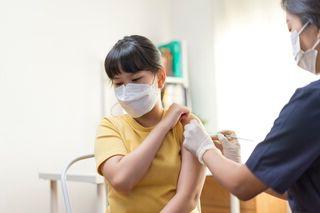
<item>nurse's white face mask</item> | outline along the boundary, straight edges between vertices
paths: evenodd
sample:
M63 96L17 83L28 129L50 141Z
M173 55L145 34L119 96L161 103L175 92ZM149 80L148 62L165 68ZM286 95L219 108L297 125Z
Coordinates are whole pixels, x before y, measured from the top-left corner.
M293 50L293 54L296 62L298 66L314 74L316 74L316 65L318 52L316 48L320 43L320 39L318 39L314 46L309 50L305 51L304 52L301 48L300 41L300 36L301 34L310 23L308 21L302 28L299 32L295 30L291 34L291 39Z
M128 83L127 85L122 85L114 89L116 98L122 107L131 117L136 118L140 117L151 111L160 99L160 91L154 77L153 83L151 85L147 84Z

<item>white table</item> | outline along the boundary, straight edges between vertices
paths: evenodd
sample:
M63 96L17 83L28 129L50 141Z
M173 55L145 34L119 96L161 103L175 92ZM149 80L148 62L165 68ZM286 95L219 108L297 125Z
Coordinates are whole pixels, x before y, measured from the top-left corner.
M99 212L105 212L106 200L106 192L104 184L104 178L97 174L93 173L92 174L88 173L86 174L67 174L67 181L76 182L95 184L97 188L97 193L99 200ZM39 178L44 180L48 180L50 183L50 213L57 213L58 211L58 186L57 182L61 179L61 173L48 173L43 172L39 173Z

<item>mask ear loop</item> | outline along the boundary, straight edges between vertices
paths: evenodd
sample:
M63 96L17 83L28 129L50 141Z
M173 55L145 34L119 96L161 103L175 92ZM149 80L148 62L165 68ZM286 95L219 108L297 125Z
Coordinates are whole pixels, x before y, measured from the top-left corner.
M315 44L312 49L316 49L316 48L320 43L320 38L318 38L317 42Z
M302 35L301 34L307 27L310 23L309 20L302 28L298 33L298 35Z
M155 74L151 85L154 85L155 80L156 76L156 74Z
M160 88L156 88L160 90L159 95L159 100L160 102L162 107L164 107L162 102L161 95L161 89ZM154 83L155 83L156 74L155 73L154 78L152 83L153 87L155 87ZM163 112L162 117L164 114L164 109L163 111L162 114ZM158 84L157 85L158 87Z

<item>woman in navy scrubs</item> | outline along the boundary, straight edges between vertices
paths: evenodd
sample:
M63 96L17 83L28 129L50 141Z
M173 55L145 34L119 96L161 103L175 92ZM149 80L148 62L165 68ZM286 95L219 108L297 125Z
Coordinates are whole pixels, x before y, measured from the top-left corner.
M241 200L249 200L260 193L265 192L288 200L293 212L320 212L320 79L305 87L297 89L287 105L285 105L270 132L266 137L264 141L259 143L245 164L240 163L240 147L235 134L231 131L226 131L216 137L223 145L223 153L213 145L211 138L197 121L193 120L185 127L184 135L185 139L184 146L197 156L200 162L204 163L210 170L217 181ZM298 66L315 74L320 74L320 27L320 0L282 0L282 5L287 15L287 23L291 36L294 56Z

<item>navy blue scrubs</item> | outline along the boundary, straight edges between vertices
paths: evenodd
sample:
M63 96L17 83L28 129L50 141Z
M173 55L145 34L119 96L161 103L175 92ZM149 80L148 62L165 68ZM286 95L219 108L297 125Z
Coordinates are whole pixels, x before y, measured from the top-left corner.
M293 212L320 212L320 80L297 90L286 106L282 110L278 118L275 120L274 125L270 132L266 137L264 141L257 145L246 164L253 174L269 187L281 194L288 192L289 202L291 208Z

